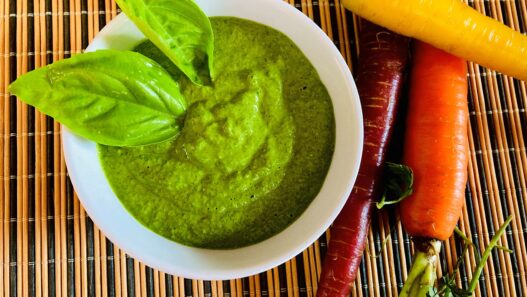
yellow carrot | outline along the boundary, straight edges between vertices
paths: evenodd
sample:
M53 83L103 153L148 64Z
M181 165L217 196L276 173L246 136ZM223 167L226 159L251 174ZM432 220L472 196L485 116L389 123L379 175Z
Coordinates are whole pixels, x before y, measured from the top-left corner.
M424 41L455 55L522 80L527 81L527 37L499 22L478 12L459 0L343 0L344 6L362 17L398 33Z

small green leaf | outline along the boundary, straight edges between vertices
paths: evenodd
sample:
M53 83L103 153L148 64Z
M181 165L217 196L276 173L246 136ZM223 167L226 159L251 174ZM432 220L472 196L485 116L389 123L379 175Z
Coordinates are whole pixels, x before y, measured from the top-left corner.
M413 173L410 167L405 165L388 162L386 162L385 167L385 189L380 201L376 203L377 208L380 209L387 205L396 204L398 203L408 196L412 194L413 190Z
M193 0L115 0L123 11L145 35L151 41L191 80L195 83L202 85L210 83L210 69L212 69L213 45L213 32L209 19Z
M502 250L503 251L507 253L513 253L513 250L510 249L506 247L500 245L496 245L496 249Z
M23 75L10 85L9 91L24 101L60 122L77 134L81 136L101 144L116 146L134 146L150 144L163 141L176 136L179 132L186 108L184 99L180 93L178 85L163 68L154 61L138 53L126 51L103 50L72 57L35 70Z
M437 289L434 287L430 287L428 293L427 292L427 297L434 297L438 295Z

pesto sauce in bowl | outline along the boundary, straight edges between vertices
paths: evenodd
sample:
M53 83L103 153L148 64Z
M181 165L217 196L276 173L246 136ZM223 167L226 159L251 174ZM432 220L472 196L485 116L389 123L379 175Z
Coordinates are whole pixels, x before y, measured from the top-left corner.
M301 215L318 193L323 183L331 162L335 140L333 107L328 93L313 66L289 38L274 29L251 21L229 17L212 17L211 21L215 35L214 66L212 70L213 84L209 86L199 86L192 83L149 41L139 45L136 50L160 63L178 82L189 107L181 134L176 139L153 145L127 148L99 146L99 156L106 175L115 193L127 210L142 224L159 235L189 246L221 249L242 247L264 240L284 229Z

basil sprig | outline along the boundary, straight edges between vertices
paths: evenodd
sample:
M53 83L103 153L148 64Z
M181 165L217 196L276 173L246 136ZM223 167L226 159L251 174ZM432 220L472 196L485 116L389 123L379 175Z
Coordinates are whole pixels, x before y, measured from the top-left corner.
M166 140L176 136L180 132L186 108L185 101L180 92L177 82L156 62L140 54L129 51L102 50L78 55L30 72L18 78L9 88L10 92L29 104L60 122L78 135L101 144L115 146L133 146L146 145ZM189 79L198 84L208 84L211 79L210 70L212 66L213 42L213 33L210 21L193 0L116 0L120 7L139 28Z
M100 144L116 146L134 146L150 144L163 141L175 136L180 132L186 108L185 101L180 92L178 85L164 69L154 61L138 53L129 51L101 50L75 56L32 71L20 77L10 85L9 91L20 99L59 121L77 134Z

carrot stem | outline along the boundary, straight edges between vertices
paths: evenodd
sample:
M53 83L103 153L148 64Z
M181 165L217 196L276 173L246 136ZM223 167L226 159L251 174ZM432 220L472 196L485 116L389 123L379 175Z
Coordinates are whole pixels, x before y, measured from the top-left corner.
M425 252L417 252L409 274L407 279L400 293L399 297L408 297L412 291L413 286L417 284L416 280L420 277L426 268L429 263L427 259L427 256Z
M468 291L473 292L477 285L482 272L486 262L490 255L492 251L497 245L498 242L513 218L513 215L510 215L507 219L502 225L497 232L492 238L484 252L480 261L479 261L472 278L470 282Z
M410 290L410 292L409 296L417 296L417 295L419 291L420 285L418 281L415 281L412 286Z
M474 246L473 242L456 226L454 230L455 234L462 238L465 243L466 244L470 246Z
M425 296L434 285L436 278L436 266L441 245L440 241L434 240L424 242L417 246L417 250L414 261L407 279L403 287L399 296L402 297L408 297Z
M428 265L425 270L422 277L421 278L419 284L420 284L418 293L414 296L427 296L427 294L434 285L435 284L436 276L436 265Z

